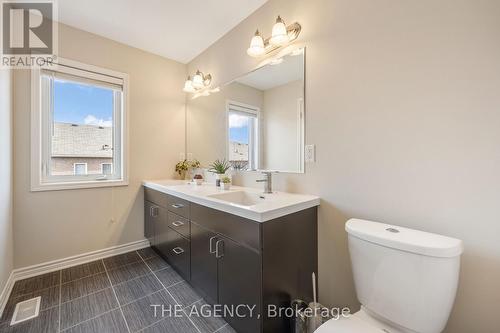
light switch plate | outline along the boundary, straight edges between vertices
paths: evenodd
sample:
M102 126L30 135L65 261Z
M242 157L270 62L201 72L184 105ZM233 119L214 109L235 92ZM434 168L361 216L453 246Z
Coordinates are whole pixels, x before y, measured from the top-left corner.
M185 158L185 153L183 152L182 151L179 155L179 161L183 161L187 158Z
M191 160L189 161L193 160L193 153L187 153L187 160Z
M305 162L308 163L314 163L316 158L315 157L315 145L306 145L305 148Z

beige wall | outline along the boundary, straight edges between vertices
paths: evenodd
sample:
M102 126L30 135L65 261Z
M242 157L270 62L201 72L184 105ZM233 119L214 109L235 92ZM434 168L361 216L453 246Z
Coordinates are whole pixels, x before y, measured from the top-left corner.
M12 219L13 187L12 183L13 171L12 165L13 161L12 154L12 75L11 71L3 69L0 72L0 295L5 286L13 267L13 240Z
M206 97L200 97L194 100L190 99L187 102L187 151L200 161L203 167L206 167L216 159L221 159L227 157L227 135L226 102L230 100L251 105L257 107L262 108L263 94L260 90L235 82L222 87L220 92Z
M366 218L461 238L465 243L457 300L446 333L497 332L500 325L498 310L500 303L500 62L500 2L493 0L424 0L420 1L368 0L271 0L189 64L189 73L199 68L212 74L216 81L225 82L252 69L258 61L246 56L245 51L256 27L268 36L275 18L279 14L288 22L299 21L304 27L299 40L307 46L306 73L306 142L317 146L317 162L306 166L306 175L277 175L276 182L279 189L317 194L323 199L319 213L319 286L321 303L357 306L350 267L344 224L349 217ZM254 185L254 176L240 179L240 183Z
M130 77L129 137L130 141L130 185L125 187L30 193L30 179L29 175L30 157L30 72L17 70L14 77L14 93L15 113L14 117L15 173L14 203L15 267L22 267L143 239L143 196L140 181L147 179L169 178L174 176L174 166L179 157L179 153L185 151L185 96L182 89L186 74L185 65L76 29L60 24L59 33L59 55L66 58L127 73Z
M286 171L297 171L300 169L298 151L299 138L298 123L299 98L303 98L303 80L290 82L264 91L263 106L263 162L262 169Z

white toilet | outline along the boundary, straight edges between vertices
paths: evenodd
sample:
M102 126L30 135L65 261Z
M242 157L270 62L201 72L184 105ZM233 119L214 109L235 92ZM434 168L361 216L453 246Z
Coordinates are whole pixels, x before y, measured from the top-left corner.
M461 240L430 233L374 222L356 219L351 219L346 224L346 228L357 297L362 305L361 310L346 318L328 321L314 332L319 333L440 333L445 327L454 302L457 288L460 263L460 256L463 251L463 245Z

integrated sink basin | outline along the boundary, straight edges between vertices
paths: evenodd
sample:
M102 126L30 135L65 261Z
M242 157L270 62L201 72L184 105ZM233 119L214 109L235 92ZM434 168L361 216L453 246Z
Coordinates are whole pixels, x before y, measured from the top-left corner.
M209 195L207 196L209 197L220 200L230 203L243 206L253 206L263 202L267 199L263 194L258 194L245 191L231 191L233 192L228 192Z

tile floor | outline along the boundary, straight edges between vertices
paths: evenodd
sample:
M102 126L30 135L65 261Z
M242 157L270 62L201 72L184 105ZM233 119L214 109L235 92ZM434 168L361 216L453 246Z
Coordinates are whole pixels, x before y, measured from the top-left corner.
M161 258L150 247L66 269L30 278L16 282L0 321L0 332L45 333L59 332L76 333L122 333L145 332L200 333L236 333L222 318L211 317L207 318L197 315L202 311L191 311L205 304L197 293ZM18 302L41 295L41 305L39 317L10 327L11 317ZM152 304L168 306L172 305L182 309L177 316L161 316L159 309L156 316Z

